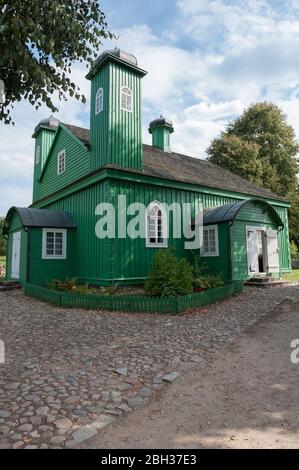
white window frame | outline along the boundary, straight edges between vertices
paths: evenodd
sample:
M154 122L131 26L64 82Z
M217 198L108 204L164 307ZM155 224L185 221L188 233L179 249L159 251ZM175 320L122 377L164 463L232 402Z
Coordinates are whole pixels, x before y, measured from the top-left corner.
M96 93L95 104L95 113L96 115L103 111L103 110L104 91L102 87L98 88L98 89Z
M42 259L66 259L67 247L67 230L65 229L51 228L43 228L42 239ZM47 254L47 234L49 233L54 233L54 253L55 251L55 234L58 233L62 233L62 253L61 255L53 254Z
M212 257L219 256L219 244L218 229L218 225L216 224L217 225L212 225L204 226L203 229L203 238L201 250L201 256L206 257ZM210 230L215 230L215 252L207 251L204 250L204 233Z
M57 175L59 175L65 172L66 162L66 153L64 148L63 150L58 153L57 160ZM63 170L62 168L61 170L61 163L60 165L62 154L64 158Z
M133 113L133 92L131 88L129 86L125 85L121 87L120 92L120 106L121 110L128 112ZM126 107L123 107L122 104L122 95L125 94L126 96ZM130 96L131 100L131 105L130 110L127 106L127 97ZM124 89L127 89L128 91L129 92L125 92Z
M39 144L36 148L35 157L35 164L39 164L40 160L40 146Z
M167 248L168 244L168 221L167 212L163 204L158 201L152 201L148 206L146 210L146 218L145 222L146 234L146 247L151 248ZM159 243L159 242L150 242L149 225L149 220L151 211L156 207L162 212L162 232L163 242ZM155 228L156 234L156 240L157 238L157 223Z

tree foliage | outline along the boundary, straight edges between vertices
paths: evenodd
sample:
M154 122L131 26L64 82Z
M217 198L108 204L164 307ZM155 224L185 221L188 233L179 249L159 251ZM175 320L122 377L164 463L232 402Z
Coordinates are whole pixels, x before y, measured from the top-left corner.
M299 246L299 195L296 174L298 172L296 158L299 148L293 128L287 123L287 119L278 106L270 103L258 103L252 105L237 119L229 123L225 131L217 138L213 140L207 151L209 160L253 182L259 186L269 189L279 195L284 196L291 201L292 206L289 212L289 222L290 236Z
M6 220L2 217L0 217L0 256L2 256L6 255L6 243L7 245L6 239L3 238L2 229L3 231L4 220Z
M0 121L7 123L12 122L11 111L14 102L26 99L38 109L43 102L54 112L58 110L52 102L51 96L54 92L58 93L59 99L66 99L67 95L73 96L79 100L85 101L85 97L81 94L79 88L69 79L72 64L76 61L91 63L97 54L102 38L112 37L112 34L108 31L104 13L99 9L99 0L0 0L0 42L1 46L0 63L0 79L4 80L6 101L0 107Z
M296 176L297 167L295 158L299 149L293 128L287 124L287 119L278 106L270 103L258 103L252 105L238 118L228 124L226 131L221 133L220 137L213 140L208 150L209 160L249 180L282 196L288 196L293 194L297 187Z

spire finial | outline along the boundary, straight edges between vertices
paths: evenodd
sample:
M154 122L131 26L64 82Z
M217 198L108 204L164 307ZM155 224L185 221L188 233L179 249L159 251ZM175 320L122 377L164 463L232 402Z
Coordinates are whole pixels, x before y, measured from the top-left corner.
M115 36L115 48L118 49L118 40L120 39L120 35L118 34L116 35Z

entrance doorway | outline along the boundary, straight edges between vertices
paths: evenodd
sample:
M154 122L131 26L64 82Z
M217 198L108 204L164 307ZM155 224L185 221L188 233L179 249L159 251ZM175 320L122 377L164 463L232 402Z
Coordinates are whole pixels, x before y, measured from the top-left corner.
M267 266L265 261L266 249L265 243L266 239L265 234L266 234L265 230L257 230L256 233L257 246L258 266L258 272L261 273L265 273L267 269Z
M20 251L21 235L21 231L13 233L12 245L12 249L11 270L11 278L18 279L19 279L20 263Z
M246 229L247 249L248 271L249 275L255 275L279 272L278 238L277 234L277 230L267 229L265 227L251 226L247 226Z

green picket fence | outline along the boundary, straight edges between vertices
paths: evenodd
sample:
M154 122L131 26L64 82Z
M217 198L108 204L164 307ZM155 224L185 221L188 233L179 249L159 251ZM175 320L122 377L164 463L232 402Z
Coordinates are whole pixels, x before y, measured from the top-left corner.
M95 309L119 311L145 312L168 313L179 313L191 308L202 307L235 294L242 292L243 281L237 281L230 284L217 288L201 292L188 295L168 298L164 298L141 296L122 296L114 295L114 296L90 294L83 294L67 292L61 292L30 284L24 284L24 290L26 295L47 301L53 304L65 307L73 307L89 309Z

